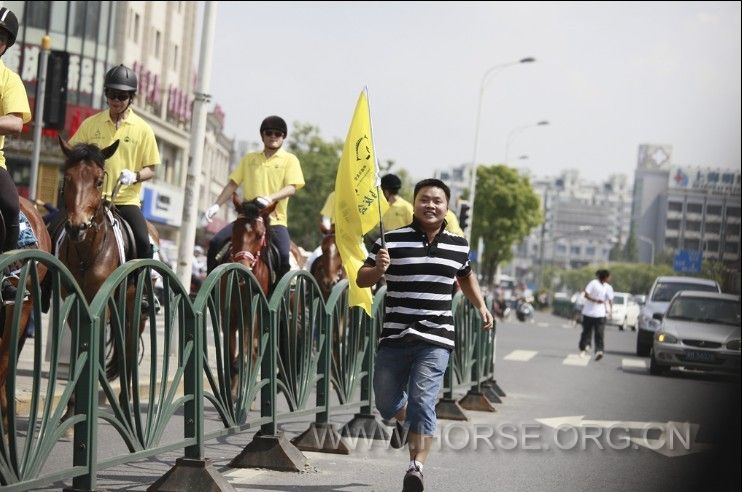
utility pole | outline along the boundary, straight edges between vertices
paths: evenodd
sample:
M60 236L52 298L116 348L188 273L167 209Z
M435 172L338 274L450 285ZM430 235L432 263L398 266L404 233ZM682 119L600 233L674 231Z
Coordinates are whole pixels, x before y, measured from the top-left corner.
M216 2L205 2L200 56L199 61L199 76L196 89L191 127L190 158L184 200L184 207L183 211L177 270L177 274L180 281L184 286L190 285L192 268L193 248L195 240L198 217L198 207L207 111L207 106L210 100L209 89L211 70L211 61L216 15Z
M45 94L48 62L51 44L51 38L47 35L43 35L41 45L41 53L36 88L36 96L34 118L33 143L33 149L30 178L29 183L29 197L32 201L36 198L37 188L38 172L40 157L41 135L44 124L43 114L44 110Z

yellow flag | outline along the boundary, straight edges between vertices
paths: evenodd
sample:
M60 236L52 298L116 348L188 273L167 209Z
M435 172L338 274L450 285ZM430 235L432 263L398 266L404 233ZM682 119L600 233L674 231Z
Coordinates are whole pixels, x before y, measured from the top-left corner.
M386 200L376 187L376 158L372 139L370 115L366 92L364 90L359 97L345 143L336 178L335 189L335 227L336 241L349 281L349 306L361 306L371 316L372 296L370 288L361 288L356 285L357 274L367 255L362 236L380 223L379 200L381 205L381 215L389 208Z

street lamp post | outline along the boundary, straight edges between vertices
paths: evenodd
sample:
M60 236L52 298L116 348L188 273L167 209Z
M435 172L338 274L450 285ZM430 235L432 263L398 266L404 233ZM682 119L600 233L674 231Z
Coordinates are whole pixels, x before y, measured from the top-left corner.
M549 121L543 120L533 124L525 125L512 129L509 133L506 141L505 160L505 164L509 164L509 151L511 143L514 137L518 134L527 129L536 127L549 125Z
M649 244L651 249L650 252L651 253L650 262L651 265L654 265L655 253L655 246L654 241L647 237L639 235L636 235L638 239L645 242Z
M486 85L489 76L502 70L507 67L525 63L530 63L535 62L535 58L531 57L527 57L516 61L491 66L484 74L481 81L477 109L477 115L475 125L475 133L473 153L470 169L470 184L468 198L472 206L470 214L469 226L465 232L467 241L471 244L471 231L473 227L473 220L474 204L476 189L477 157L479 129L481 117L482 103L483 95Z

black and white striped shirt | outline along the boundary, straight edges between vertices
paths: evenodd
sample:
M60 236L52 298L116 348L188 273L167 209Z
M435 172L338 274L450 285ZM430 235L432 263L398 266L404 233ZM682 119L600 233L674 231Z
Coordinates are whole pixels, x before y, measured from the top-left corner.
M413 341L423 341L450 349L454 349L454 332L453 315L451 309L454 277L466 278L471 272L468 256L469 248L466 239L445 230L445 222L432 242L428 243L427 236L413 218L412 224L386 233L385 239L391 262L385 274L387 288L383 329L380 336L380 345L395 346ZM376 254L381 247L380 238L373 246L365 264L374 267Z

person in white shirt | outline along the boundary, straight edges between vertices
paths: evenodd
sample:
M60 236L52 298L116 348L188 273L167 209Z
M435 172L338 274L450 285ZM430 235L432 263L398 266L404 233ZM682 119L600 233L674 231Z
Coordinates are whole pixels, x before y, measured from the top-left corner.
M582 324L583 328L579 343L579 348L583 357L588 355L586 354L594 334L595 348L595 360L601 360L604 354L604 329L607 312L607 307L611 305L613 298L613 288L607 283L610 277L610 271L603 269L596 271L596 279L592 280L587 286L584 291L584 297L585 301L582 311Z

